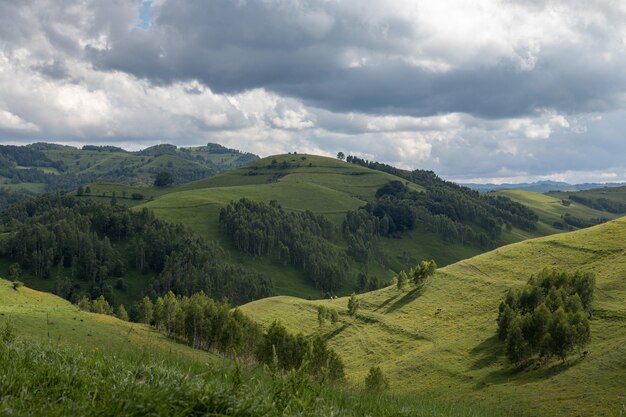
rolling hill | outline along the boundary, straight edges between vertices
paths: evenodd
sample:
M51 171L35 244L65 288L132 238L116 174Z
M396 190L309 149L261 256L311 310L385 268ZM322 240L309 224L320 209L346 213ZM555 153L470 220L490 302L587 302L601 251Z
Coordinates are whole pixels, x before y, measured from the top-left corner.
M3 372L0 382L0 414L16 416L57 416L148 415L155 416L188 415L279 416L296 415L323 416L366 416L392 413L399 416L485 417L502 415L482 407L473 406L457 401L440 401L422 397L395 395L372 395L350 386L321 386L302 380L296 388L292 385L293 375L272 376L248 360L236 362L230 358L191 348L165 336L147 325L125 322L110 316L81 311L75 306L53 295L22 287L14 289L11 282L0 278L0 366ZM6 322L14 330L10 337L6 332Z
M538 215L539 219L538 230L547 235L569 229L573 229L580 228L567 223L563 220L569 220L571 224L573 219L578 219L583 225L590 225L598 222L599 219L606 220L617 218L619 215L593 208L572 200L568 198L571 193L556 193L540 194L535 192L522 190L501 190L494 193L505 196L530 208ZM621 201L626 202L626 195L623 195Z
M394 390L439 398L463 398L505 411L532 416L618 416L626 402L625 380L626 376L626 316L623 309L626 296L626 217L596 227L516 243L439 269L423 290L400 291L394 286L360 295L360 311L354 320L346 314L347 298L313 301L283 296L264 299L243 306L241 310L265 326L277 319L293 331L323 335L344 359L349 378L355 381L362 379L372 363L380 364ZM570 356L564 364L555 360L536 369L518 371L506 361L501 344L495 336L498 305L507 289L522 287L532 273L537 273L546 267L594 272L597 284L591 324L592 337L586 357ZM317 319L317 305L339 309L341 319L339 325L320 328Z
M250 162L256 160L258 156L210 143L205 146L184 148L171 145L157 145L135 152L130 152L114 146L100 146L86 145L81 148L45 143L37 143L25 146L0 146L0 186L5 192L38 193L48 191L73 190L82 185L98 180L102 180L140 187L152 185L156 174L160 172L171 172L175 183L180 184L192 181L245 165Z
M388 173L330 158L312 155L288 154L273 156L256 161L245 167L170 189L166 194L154 195L153 200L137 205L134 209L149 208L160 218L175 223L181 223L191 227L205 238L218 241L236 261L263 272L272 277L277 293L316 298L320 296L320 291L311 286L301 272L291 266L284 266L277 259L247 255L236 250L220 228L218 212L232 201L243 197L256 201L268 203L275 199L286 211L299 212L308 210L326 217L340 228L347 212L375 201L377 189L392 181L400 181L412 191L421 192L425 190L423 186ZM373 260L364 265L356 263L350 264L353 271L349 280L339 293L345 294L355 290L357 274L361 272L377 278L383 284L396 272L423 259L434 258L441 266L484 252L486 248L443 240L441 236L426 228L418 225L416 229L392 238L382 237L380 245L386 259L384 263ZM541 234L513 228L510 232L505 232L500 238L499 244L515 241ZM339 239L336 243L342 250L347 244ZM92 184L94 190L100 189L101 185Z

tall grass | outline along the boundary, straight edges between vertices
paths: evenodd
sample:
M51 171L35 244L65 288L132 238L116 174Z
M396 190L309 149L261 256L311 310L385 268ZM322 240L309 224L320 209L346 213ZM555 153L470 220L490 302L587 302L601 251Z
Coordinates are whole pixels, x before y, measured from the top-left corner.
M452 416L467 417L490 416L483 410L468 409L452 403L446 404L412 398L370 394L315 382L301 372L267 374L254 369L242 368L236 364L224 365L188 366L184 364L136 354L119 356L58 346L49 343L25 342L3 335L0 346L0 416L252 416Z

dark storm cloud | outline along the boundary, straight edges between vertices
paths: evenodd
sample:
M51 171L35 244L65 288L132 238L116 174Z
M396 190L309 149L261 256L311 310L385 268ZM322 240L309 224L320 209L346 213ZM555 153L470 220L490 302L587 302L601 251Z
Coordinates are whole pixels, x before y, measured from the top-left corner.
M110 48L102 50L89 49L89 55L98 68L124 71L157 83L169 83L179 80L198 79L218 93L236 93L255 88L263 88L300 99L306 103L337 112L363 112L373 114L403 114L420 116L454 112L462 112L486 118L514 117L549 108L568 113L605 110L615 105L618 95L626 89L623 54L609 61L604 60L589 39L612 36L590 24L584 42L563 40L558 46L546 46L538 53L537 62L527 69L521 68L512 57L503 57L495 63L481 63L480 58L468 64L445 71L437 71L407 62L407 58L423 58L410 48L425 36L407 18L397 17L371 23L357 14L346 14L333 3L214 0L210 2L198 0L181 3L167 0L155 11L156 17L149 30L125 30L112 33ZM369 58L365 64L351 67L346 57L351 53Z

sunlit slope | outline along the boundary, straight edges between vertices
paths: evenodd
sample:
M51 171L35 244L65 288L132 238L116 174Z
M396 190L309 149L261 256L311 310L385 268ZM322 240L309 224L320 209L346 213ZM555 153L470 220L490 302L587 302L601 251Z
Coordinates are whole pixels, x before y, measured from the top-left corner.
M15 331L16 335L21 339L48 340L57 343L90 350L97 349L114 354L128 354L132 355L143 352L147 355L155 355L161 360L170 359L204 363L215 357L207 353L192 349L182 344L177 343L145 325L122 321L110 316L85 312L68 302L52 294L36 291L26 287L21 287L15 290L11 282L0 278L0 329L4 329L7 319Z
M362 381L371 364L378 363L391 380L393 389L431 394L435 396L463 398L530 415L557 416L618 416L626 400L626 239L626 217L596 227L513 244L440 269L421 293L414 291L401 292L393 286L360 296L361 306L357 320L345 315L347 299L308 301L287 297L276 297L253 302L242 307L245 313L266 325L277 319L295 331L324 333L346 362L349 379ZM507 362L495 337L497 307L507 288L523 286L530 274L540 271L544 266L595 272L597 279L596 299L593 304L592 340L588 348L589 354L584 360L573 354L564 365L556 360L537 370L515 372ZM318 326L316 308L320 303L338 309L342 314L340 323L334 327L328 323L322 330Z
M227 172L220 175L169 189L163 194L135 207L139 209L145 207L153 210L157 217L170 222L181 223L192 228L207 239L216 240L237 260L264 273L272 278L276 292L280 294L319 297L320 291L313 286L300 270L292 266L286 267L276 260L265 257L252 257L236 251L229 240L219 232L219 210L231 202L245 197L260 202L278 201L287 211L309 211L323 215L340 227L347 211L354 210L375 199L376 190L391 180L402 180L392 175L351 164L336 159L313 155L289 154L274 156L256 161L246 167ZM413 257L434 256L440 252L446 263L476 253L477 248L466 248L458 244L448 256L447 251L441 251L441 239L433 234L424 234L406 246ZM386 280L392 272L377 264L369 266L369 272L378 276L382 280ZM351 292L358 272L353 272L343 292ZM423 244L430 239L434 239L433 251ZM410 184L411 189L422 191L421 186Z
M619 216L603 211L600 211L575 202L569 202L569 205L563 204L563 199L550 195L521 190L501 190L494 193L508 197L513 200L529 207L539 216L539 222L538 229L544 234L561 232L553 226L553 223L561 220L561 216L568 214L577 218L585 220L603 218L612 219ZM566 198L564 193L563 198Z

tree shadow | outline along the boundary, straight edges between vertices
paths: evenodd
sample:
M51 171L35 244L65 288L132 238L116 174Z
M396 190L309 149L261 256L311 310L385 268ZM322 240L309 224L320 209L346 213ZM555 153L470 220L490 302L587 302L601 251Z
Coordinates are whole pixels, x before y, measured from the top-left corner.
M424 287L417 287L404 295L403 297L396 301L388 307L385 313L389 313L394 312L408 304L412 301L418 297L423 294Z
M489 366L498 361L498 357L502 355L503 351L502 345L495 335L486 339L474 347L470 352L471 356L476 358L470 369L475 370L481 369Z
M322 338L327 342L331 339L339 334L345 330L348 326L348 324L343 324L342 326L335 329L332 332L328 333L322 335Z
M549 379L560 374L577 365L583 361L584 357L570 357L564 362L558 359L551 359L546 363L537 358L528 361L522 365L514 366L508 363L504 356L504 348L502 343L498 340L496 336L492 336L481 343L471 350L471 354L478 356L470 369L476 370L499 364L499 367L490 372L475 385L474 389L484 389L490 385L509 384L523 385Z
M400 294L396 294L395 296L389 298L379 305L374 311L377 311L381 309L396 299L400 296Z

